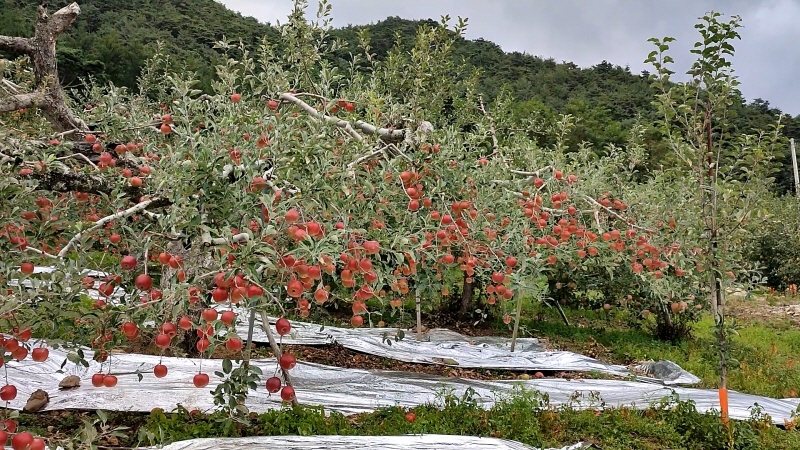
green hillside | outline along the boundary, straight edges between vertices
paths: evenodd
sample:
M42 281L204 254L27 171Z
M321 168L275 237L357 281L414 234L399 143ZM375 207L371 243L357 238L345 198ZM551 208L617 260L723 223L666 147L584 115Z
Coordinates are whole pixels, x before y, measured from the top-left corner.
M121 86L134 87L142 65L159 42L163 43L171 56L186 69L196 72L202 89L209 90L214 76L214 65L220 62L220 52L212 47L219 39L241 40L252 49L264 38L278 46L278 32L270 25L231 11L213 0L82 0L82 13L74 27L60 40L60 73L66 86L79 87L82 78L90 76L101 82L110 82ZM637 122L647 125L653 122L655 111L651 104L654 94L646 75L633 73L628 69L606 61L589 68L515 52L507 53L490 41L460 39L453 54L482 73L481 86L487 98L492 99L506 86L515 98L517 112L521 115L537 114L545 120L554 118L559 114L571 114L580 120L570 136L571 145L588 142L601 149L608 144L624 144L631 125ZM418 28L422 25L438 26L436 21L410 21L395 16L375 24L334 30L331 37L343 40L346 46L337 53L341 58L337 63L344 64L350 52L359 52L357 34L363 27L368 29L373 52L381 59L395 44L395 36L399 35L403 44L411 46ZM748 103L743 100L734 108L731 119L735 127L744 133L760 129L773 122L781 112L766 100L758 99ZM29 35L36 12L28 0L1 0L0 35ZM791 162L787 146L778 168L776 189L784 193L791 188ZM785 137L800 138L800 117L786 117L782 120ZM658 135L651 133L651 166L666 162L660 157L665 153ZM50 7L64 5L62 1Z

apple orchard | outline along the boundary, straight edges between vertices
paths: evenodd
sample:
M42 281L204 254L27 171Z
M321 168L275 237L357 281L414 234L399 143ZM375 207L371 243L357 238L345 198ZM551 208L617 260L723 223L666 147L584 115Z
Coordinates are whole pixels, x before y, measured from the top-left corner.
M265 43L256 53L222 42L217 46L229 55L211 95L194 90L191 74L172 73L169 56L157 50L141 75L139 94L103 85L78 94L67 118L44 114L34 105L11 112L22 129L3 129L0 225L0 305L5 367L27 358L40 362L49 358L44 343L73 349L70 365L83 363L77 345L91 346L104 369L91 378L95 389L113 388L117 382L111 352L145 337L166 355L176 348L205 358L222 345L230 352L219 405L241 408L248 389L266 389L288 402L296 401L290 378L296 357L280 351L279 338L291 332L290 320L346 310L353 327L381 326L403 314L424 322L427 312L444 310L454 297L468 316L500 317L516 331L526 301L541 301L549 293L579 289L581 281L596 276L617 280L617 298L590 307L630 307L645 318L670 327L689 320L699 304L698 244L676 229L675 211L650 204L629 180L627 152L590 159L591 149L568 154L561 144L542 149L530 133L514 129L506 95L486 104L476 89L476 76L447 57L463 26L421 29L412 53L398 50L381 62L369 57L369 50L339 68L323 56L337 50L324 31L295 18L280 28L287 48L275 49ZM249 359L248 326L254 314L284 317L267 330L281 370L268 377ZM41 76L23 60L15 60L19 85L34 91ZM164 377L171 368L161 363L141 372L143 377ZM204 389L215 375L201 371L187 382ZM4 402L16 397L15 386L0 389ZM237 326L236 313L216 306L233 306L244 316ZM16 428L10 418L0 442ZM54 268L48 273L33 273L40 265Z

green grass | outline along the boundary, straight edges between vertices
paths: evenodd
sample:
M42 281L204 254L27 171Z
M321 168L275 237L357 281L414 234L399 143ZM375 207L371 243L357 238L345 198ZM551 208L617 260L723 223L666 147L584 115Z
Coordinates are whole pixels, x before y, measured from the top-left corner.
M676 344L656 340L647 331L631 326L630 314L625 311L600 312L566 310L572 326L567 327L553 310L541 309L544 320L523 320L522 325L528 335L543 338L547 338L555 348L587 354L597 354L600 359L622 364L627 364L648 359L673 361L702 380L700 387L712 388L718 386L718 358L715 346L713 317L706 315L696 324L691 338ZM785 320L777 319L768 323L750 322L739 323L736 336L731 336L731 358L728 375L728 388L742 392L778 398L800 396L800 327Z
M756 415L749 421L731 422L726 427L714 413L699 414L690 403L682 403L667 399L645 411L621 408L598 411L576 411L550 406L545 399L533 392L519 390L494 404L493 408L485 410L480 407L475 396L469 393L461 398L442 395L437 402L409 410L397 407L385 408L372 413L346 417L337 413L326 414L321 407L286 407L259 415L250 414L245 422L235 421L221 414L193 414L183 409L171 415L157 409L149 414L109 413L106 422L100 422L91 413L69 412L20 415L20 425L26 429L62 439L81 434L83 427L81 419L95 419L95 428L109 431L120 425L131 427L114 442L115 446L151 445L195 438L290 435L360 435L443 434L494 437L519 441L535 447L558 447L580 441L593 443L605 450L718 449L754 450L759 449L800 449L800 430L780 430ZM406 416L409 411L416 415L412 423Z

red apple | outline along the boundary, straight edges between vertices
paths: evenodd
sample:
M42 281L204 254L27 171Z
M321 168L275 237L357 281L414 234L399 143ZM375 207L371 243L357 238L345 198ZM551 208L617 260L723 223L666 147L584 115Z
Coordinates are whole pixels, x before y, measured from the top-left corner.
M34 271L34 266L32 263L26 262L27 263L22 263L20 267L20 271L24 274L29 275L33 273Z
M296 363L296 359L293 355L288 353L285 353L280 356L279 363L282 369L289 370L295 367Z
M117 377L113 375L108 375L104 377L103 381L103 385L110 388L116 386L118 381Z
M120 265L123 270L131 270L135 268L137 264L137 262L136 258L130 255L125 255L121 260Z
M276 330L279 335L283 336L288 334L291 330L291 326L290 321L284 318L281 318L276 321Z
M195 387L200 388L206 387L209 383L209 377L207 374L203 373L199 373L195 375L193 379L193 383Z
M105 376L105 375L101 373L97 373L92 376L91 381L93 386L96 387L102 387Z
M32 352L32 359L37 362L41 362L46 361L49 355L49 351L47 348L39 347L40 348L35 348Z
M17 395L17 388L13 385L4 385L0 390L0 400L6 401L10 401L15 399Z
M34 438L32 434L28 432L21 432L12 437L11 443L13 450L29 450L34 440Z
M269 378L266 382L266 389L267 389L269 393L275 393L279 391L281 389L282 383L281 379L273 376Z
M202 315L203 319L209 322L216 320L217 320L218 316L218 311L212 308L206 308L202 313Z
M284 386L281 391L281 398L286 402L290 402L295 399L295 391L292 386Z
M168 372L168 367L162 364L157 364L154 368L154 374L156 378L162 378L166 376Z

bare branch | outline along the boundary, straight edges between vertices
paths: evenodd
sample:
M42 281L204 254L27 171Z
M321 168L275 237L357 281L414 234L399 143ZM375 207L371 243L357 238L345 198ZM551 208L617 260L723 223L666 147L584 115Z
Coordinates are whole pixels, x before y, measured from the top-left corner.
M128 217L139 212L143 211L157 200L151 199L139 203L130 208L102 218L89 228L78 233L64 246L58 254L57 257L64 257L70 249L78 243L85 233L89 233L100 229L108 223L119 219Z
M13 53L17 53L30 54L32 51L32 47L29 39L27 38L7 36L0 36L0 50L4 50Z
M85 155L81 153L76 153L74 154L73 154L57 158L55 159L58 160L62 160L67 159L73 157L84 160L89 164L96 170L99 170L99 168Z
M218 246L226 245L244 242L249 242L249 235L246 233L238 233L240 234L233 235L230 240L221 237L219 238L215 238L211 239L210 244Z
M80 8L78 4L74 2L60 9L51 15L49 15L44 7L40 6L38 9L38 15L37 26L42 25L54 37L56 37L70 27L80 13Z
M356 166L367 161L372 158L379 155L384 154L388 146L383 146L380 148L372 151L366 154L361 156L347 165L347 169L349 174L351 174Z
M637 225L614 211L598 202L594 199L589 196L584 196L581 197L587 202L593 205L602 209L609 214L614 217L624 222L630 226L634 228L653 233L651 229Z
M533 171L509 170L510 173L517 175L532 177L535 176L539 176L544 172L549 170L553 170L553 166L547 166L540 169Z
M44 100L44 95L35 91L34 93L17 94L3 99L0 103L0 113L15 111L26 108L32 108Z
M382 138L387 140L396 141L401 140L405 137L406 129L398 129L380 128L361 120L355 122L355 126L367 134L372 135L377 135Z
M361 142L363 142L364 138L356 132L351 123L345 120L323 114L302 100L293 95L288 93L285 93L280 95L279 99L290 102L298 106L310 115L319 119L327 121L334 124L346 130L352 137Z
M363 143L364 138L354 129L354 127L369 135L376 135L383 139L388 140L396 141L404 139L406 134L406 129L393 130L386 128L380 128L366 122L360 120L353 123L336 117L323 114L294 95L289 93L280 94L279 100L286 101L292 103L298 106L310 115L322 120L325 120L343 129L354 138Z
M51 254L42 250L28 246L27 245L26 250L47 257L51 259L58 259L60 258L56 255Z

